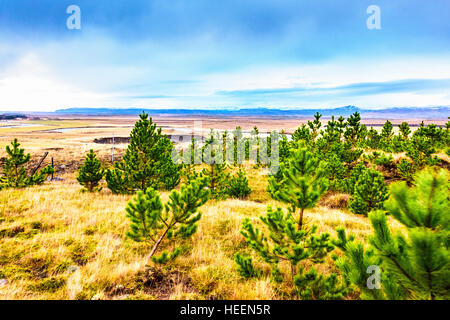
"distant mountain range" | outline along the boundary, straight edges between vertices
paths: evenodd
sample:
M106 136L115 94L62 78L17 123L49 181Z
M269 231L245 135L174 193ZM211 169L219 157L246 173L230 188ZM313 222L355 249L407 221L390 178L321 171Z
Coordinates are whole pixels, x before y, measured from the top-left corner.
M381 109L361 109L354 106L346 106L332 109L280 109L258 108L248 109L250 108L236 109L218 109L214 110L208 109L149 109L129 108L125 109L107 108L72 108L56 110L54 114L98 116L131 115L139 115L143 110L151 115L166 115L215 116L244 116L299 117L312 117L317 111L326 117L333 116L348 116L355 112L359 112L365 118L402 119L447 119L450 115L450 106L428 107L405 107Z

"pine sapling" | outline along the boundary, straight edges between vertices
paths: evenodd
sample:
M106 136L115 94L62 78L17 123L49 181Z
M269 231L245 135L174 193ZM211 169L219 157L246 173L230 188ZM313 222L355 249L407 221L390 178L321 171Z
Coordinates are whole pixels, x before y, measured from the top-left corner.
M328 233L317 234L317 226L308 227L304 226L300 229L290 210L286 214L280 207L275 210L269 207L265 216L261 216L260 218L265 227L269 232L268 236L254 225L248 218L243 221L241 232L250 248L252 248L259 255L262 260L270 265L272 272L272 279L277 282L285 281L285 277L280 270L279 263L288 263L291 271L289 277L293 284L295 293L305 299L341 299L344 295L346 290L339 281L334 282L335 275L332 274L326 277L318 276L314 266L305 271L306 266L310 263L322 263L326 255L334 249L330 237ZM247 272L248 266L243 262L239 263L242 272ZM325 283L330 285L330 287L326 287ZM328 290L329 296L324 290Z
M294 151L292 157L287 166L280 164L280 170L281 180L277 181L274 176L269 178L269 183L268 190L272 198L289 204L293 215L296 216L299 231L303 224L303 218L305 209L313 208L328 188L328 183L325 174L326 173L324 164L315 158L311 152L304 148Z
M314 116L314 120L312 121L308 121L308 125L311 130L311 140L312 150L314 150L315 142L319 134L319 130L322 125L320 119L322 116L318 111Z
M399 130L403 141L407 141L411 132L411 130L407 122L402 122L399 126Z
M278 182L274 177L270 177L268 190L273 198L285 202L290 206L286 213L280 208L274 210L269 206L265 216L261 216L260 219L269 233L268 237L247 218L243 222L241 232L247 243L263 260L271 266L273 281L281 282L285 279L279 267L280 262L289 264L291 272L290 277L297 295L305 299L341 299L345 293L345 289L339 281L335 281L335 274L325 277L319 276L312 266L304 273L307 263L321 263L329 252L334 249L328 233L317 234L317 226L304 225L304 209L313 208L327 188L327 182L323 165L307 149L299 149L294 152L287 166L282 166L282 178ZM329 290L329 295L323 290Z
M130 230L125 234L131 239L138 242L148 242L152 247L148 259L154 262L163 264L176 258L181 252L181 248L176 245L175 239L189 239L197 230L197 222L201 219L201 214L198 210L209 198L210 192L206 188L208 181L205 179L197 179L181 186L180 191L173 190L169 197L169 201L163 205L158 192L149 187L146 191L139 191L135 197L126 206L127 216L130 220ZM170 252L165 250L159 255L155 255L162 244L164 240L170 240L174 249Z
M390 197L385 206L388 213L405 227L406 232L392 234L388 224L386 213L380 210L370 213L369 217L374 233L369 239L369 247L365 248L362 243L354 241L354 237L347 238L342 227L338 232L339 239L333 243L344 252L344 256L336 260L337 265L344 274L346 280L360 289L362 293L361 298L366 299L389 299L394 300L409 299L430 300L439 299L448 300L450 283L450 257L448 236L449 230L449 175L446 169L427 169L420 172L415 176L414 187L408 187L405 181L394 183L390 186ZM369 267L381 269L379 274L380 280L379 287L375 289L368 286L370 282L368 271Z
M236 253L234 257L235 262L237 266L237 270L238 272L243 278L248 279L253 277L257 277L262 273L254 267L252 260L252 258L248 256L243 256L238 253Z
M401 178L406 181L408 185L411 185L413 180L414 175L415 171L416 173L417 167L415 167L413 163L408 160L403 158L397 164L397 171Z
M362 129L360 121L361 119L360 113L356 112L355 111L347 120L347 126L344 134L346 138L351 144L351 149L354 150L358 141L358 136L359 138Z
M245 198L251 193L251 188L249 187L248 180L247 178L244 170L240 169L237 174L230 179L228 190L230 196L234 198L244 199Z
M338 191L343 189L343 180L347 173L347 169L343 163L340 160L337 155L333 153L329 158L326 164L325 168L327 177L329 180L329 189Z
M31 155L29 154L25 154L24 149L20 148L20 144L16 138L11 142L11 146L6 146L6 151L7 155L3 167L3 175L0 179L0 189L13 188L23 188L44 183L46 177L54 173L54 169L50 165L41 170L30 175L29 176L24 166L30 161Z
M386 186L383 175L378 171L374 169L368 169L361 173L356 182L352 196L350 200L349 207L352 212L366 215L373 210L382 208L383 202L387 199L388 195L387 187Z
M142 112L130 135L130 143L121 162L116 162L113 170L108 170L106 174L106 179L108 187L113 193L124 194L131 194L139 190L145 190L150 187L156 189L163 189L170 190L177 186L180 180L181 165L175 164L172 160L172 156L173 144L167 136L162 133L162 128L157 128L155 123L149 118L147 113Z
M99 191L102 189L99 184L103 177L105 172L103 168L94 151L91 148L89 152L86 156L84 163L80 169L78 173L77 181L89 192Z

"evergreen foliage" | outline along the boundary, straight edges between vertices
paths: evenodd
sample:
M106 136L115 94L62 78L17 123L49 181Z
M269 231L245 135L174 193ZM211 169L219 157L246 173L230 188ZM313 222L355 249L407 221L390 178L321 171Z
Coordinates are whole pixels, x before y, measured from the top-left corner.
M147 242L153 246L149 256L154 262L162 264L175 259L181 252L181 248L176 245L175 239L189 239L197 230L197 222L201 219L201 214L198 210L209 198L210 192L206 188L208 180L202 179L195 180L181 186L180 191L173 190L169 196L169 201L163 205L158 193L155 189L149 188L145 191L139 191L135 197L129 201L126 208L127 216L130 220L130 229L126 234L128 238L138 242ZM171 240L174 248L170 253L166 249L159 255L154 255L165 239Z
M228 194L228 187L230 178L230 174L226 170L228 166L224 160L223 155L220 151L221 151L222 145L218 143L216 139L212 133L209 138L203 147L203 161L209 166L201 171L201 176L206 178L208 182L208 187L211 192L211 197L215 199L223 199L227 198Z
M322 275L317 276L317 271L312 267L305 273L304 271L308 261L314 263L320 263L324 261L324 257L334 249L328 233L317 234L317 225L307 229L303 224L302 229L298 229L298 223L294 218L291 211L284 213L280 207L275 210L269 207L265 216L259 217L269 232L269 236L254 226L248 218L243 221L241 232L247 243L263 260L271 266L273 280L277 282L284 281L284 277L279 268L279 262L288 262L291 272L290 276L293 280L297 294L304 299L329 299L333 298L338 299L342 298L346 291L342 284L330 279L337 277L332 274L324 278ZM249 267L245 265L242 261L239 266L247 271ZM324 289L333 294L328 296ZM331 287L324 286L325 283Z
M392 124L388 119L383 126L382 129L381 134L385 146L388 147L390 146L391 140L394 134L393 131L393 126Z
M312 121L308 121L308 125L311 131L311 141L312 147L314 150L314 146L317 136L318 138L319 132L319 130L322 124L321 123L320 119L322 116L318 111L314 116L314 120Z
M439 159L432 154L437 151L436 150L433 145L431 140L432 139L425 135L417 134L412 137L412 138L406 146L406 155L410 157L413 162L415 167L419 169L423 169L427 165L431 165L429 166L435 165L439 163Z
M321 132L324 140L326 141L326 145L325 152L329 152L330 148L331 145L340 142L340 130L338 121L335 121L335 119L333 115L330 121L328 121L328 122L325 130Z
M16 138L11 142L11 146L7 145L5 149L6 149L7 156L4 161L4 165L2 167L2 176L0 176L0 189L15 188L23 188L35 185L43 184L46 178L54 172L54 169L50 166L48 166L39 171L29 175L24 166L30 161L31 155L29 154L25 154L25 149L20 148L20 144Z
M372 127L371 127L368 132L367 135L367 139L365 143L367 147L374 149L378 149L380 147L381 135Z
M347 140L351 143L352 149L354 149L355 148L359 138L362 131L362 128L360 122L361 118L360 113L356 112L350 116L347 120L347 126L344 134Z
M388 226L386 214L382 211L374 211L368 215L375 233L370 238L370 248L364 248L363 244L355 241L353 237L346 238L345 231L341 228L338 233L339 239L334 243L345 252L345 256L336 260L337 265L344 274L347 281L358 287L362 291L361 299L449 299L450 275L450 257L448 236L450 231L449 200L449 175L447 170L427 169L418 173L415 177L415 187L409 188L405 181L392 184L390 191L391 195L385 206L388 213L406 228L406 235L402 233L392 234ZM381 268L381 289L369 289L367 285L369 276L366 269L370 266L377 266Z
M237 266L237 270L240 275L244 278L247 279L255 277L258 277L261 273L260 271L256 269L253 265L252 258L248 256L243 256L238 253L236 253L234 257L235 262Z
M399 125L399 129L402 139L405 141L407 141L411 132L411 130L407 122L403 122Z
M343 191L344 187L343 180L347 173L347 169L344 164L340 160L339 158L334 152L329 158L326 164L325 171L326 169L326 175L329 180L329 190L339 191Z
M307 142L311 141L311 134L309 128L304 124L301 125L303 126L298 127L293 134L292 139L295 142L304 141L302 142Z
M362 174L364 172L368 170L364 165L361 161L350 171L350 177L344 180L345 190L350 195L354 194L355 186L359 178Z
M101 164L96 155L91 148L89 152L86 156L85 160L78 173L77 180L86 190L90 192L99 191L102 189L99 184L103 177L105 172Z
M234 198L244 199L245 198L251 193L251 188L249 187L248 180L247 178L244 170L240 169L235 176L232 177L229 182L228 191L229 195Z
M243 222L241 232L250 248L256 251L263 261L271 265L272 279L277 282L284 281L284 275L280 272L279 262L285 262L289 264L295 293L303 299L342 299L346 292L345 288L338 280L336 275L332 274L328 276L318 275L314 267L309 267L305 270L309 262L316 263L321 263L326 255L334 248L330 241L330 237L328 233L317 234L317 226L308 226L304 224L303 215L305 209L313 208L327 188L327 181L323 164L318 160L306 148L294 150L287 166L282 166L282 178L278 182L274 177L270 177L268 190L273 198L288 203L290 207L286 213L280 208L274 210L269 206L265 216L259 218L269 233L268 237L247 218ZM248 272L248 262L240 261L238 264L240 269L244 274Z
M106 179L108 186L113 193L126 194L133 193L138 190L145 190L148 188L171 190L179 184L180 178L181 165L173 163L171 156L172 156L173 145L167 136L161 133L161 128L157 129L151 118L148 118L148 113L142 112L130 135L130 143L123 158L123 161L115 163L115 169L106 171Z
M201 172L201 176L206 178L208 182L208 187L211 192L211 197L215 199L226 199L229 193L228 190L230 179L230 174L226 171L227 165L226 163L222 164L213 163L208 166L208 168L204 168Z
M387 199L388 195L387 189L383 175L379 171L372 169L367 170L363 170L356 181L349 205L350 210L355 213L367 215L371 210L382 208L383 202Z
M316 159L314 155L305 148L294 150L287 166L282 164L280 166L280 170L281 180L277 181L276 177L269 177L268 193L275 199L289 204L292 214L296 214L297 209L299 209L299 215L297 219L298 229L302 228L304 209L313 208L322 195L327 191L328 183L325 174L326 172L324 163Z
M402 179L406 181L408 185L411 185L416 168L413 163L412 163L406 159L402 158L397 164L397 169L398 173Z

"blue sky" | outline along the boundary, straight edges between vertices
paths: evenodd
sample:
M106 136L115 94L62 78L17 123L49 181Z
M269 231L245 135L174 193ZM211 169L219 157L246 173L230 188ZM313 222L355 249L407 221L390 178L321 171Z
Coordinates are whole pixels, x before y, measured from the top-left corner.
M425 1L421 0L257 0L131 0L0 0L0 110L48 111L71 107L213 108L265 107L282 108L336 107L350 105L366 108L414 106L450 105L450 2L446 0ZM78 5L81 10L81 30L69 30L66 26L68 5ZM371 4L379 6L381 14L381 30L369 30L365 23L370 15L366 11Z

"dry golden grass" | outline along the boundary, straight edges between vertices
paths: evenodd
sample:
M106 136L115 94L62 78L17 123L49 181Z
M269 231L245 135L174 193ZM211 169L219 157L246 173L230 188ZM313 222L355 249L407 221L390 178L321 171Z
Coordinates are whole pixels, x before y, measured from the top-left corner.
M135 243L123 236L129 226L124 209L130 196L113 195L107 190L93 194L81 192L73 174L64 175L64 181L47 183L41 186L20 190L7 190L0 193L0 229L13 233L0 238L0 278L7 278L10 283L0 288L0 299L121 299L125 298L148 299L282 299L286 288L276 285L267 277L247 281L243 281L236 271L233 256L237 251L250 253L240 232L242 220L247 217L259 224L258 217L266 212L267 205L281 205L267 197L263 197L266 179L262 177L249 179L257 201L241 200L210 201L200 209L203 214L198 231L184 247L183 254L174 262L162 268L151 264L147 267L145 257L149 250L145 244ZM355 215L344 211L319 207L307 212L307 218L319 227L319 231L328 232L334 236L336 227L343 226L362 240L372 231L366 217ZM326 272L335 267L329 262L319 268ZM249 177L257 177L257 171L248 166ZM154 277L157 283L147 284L145 279ZM163 202L168 198L168 192L161 192ZM78 269L70 274L67 270L74 266ZM263 264L259 263L259 267L268 268Z
M266 191L267 179L262 169L256 169L249 163L245 167L252 192L247 200L210 201L201 208L203 216L199 223L198 231L189 242L183 245L183 252L177 260L163 267L148 265L145 258L149 251L148 246L131 241L125 237L129 222L125 215L125 206L131 196L112 195L106 188L99 193L83 193L75 178L75 172L89 148L93 148L105 163L110 159L110 146L96 144L92 141L98 137L111 137L112 128L97 129L73 130L63 134L18 130L0 129L0 158L5 156L4 146L17 136L24 149L32 154L34 164L45 151L51 152L44 165L49 164L50 157L54 157L58 175L65 179L60 182L47 182L41 186L19 190L4 190L0 192L0 279L7 278L9 283L0 287L0 299L226 299L276 299L293 298L287 294L290 283L275 284L266 276L246 281L241 278L236 271L233 255L237 252L252 254L240 233L242 220L247 217L259 225L259 216L265 213L268 205L283 206L270 198ZM340 197L336 195L320 206L305 213L310 223L318 225L321 232L329 232L334 238L336 227L342 226L362 241L372 232L367 217L355 215L339 207ZM122 127L113 129L117 136L128 136L130 129L124 125L135 122L133 117L117 123ZM93 126L106 120L71 120L71 124ZM318 269L327 272L336 269L330 259ZM116 145L116 154L122 154L127 145ZM267 265L260 262L255 258L257 266L269 272ZM50 122L45 122L47 126L69 125ZM161 192L162 201L167 200L168 192ZM400 227L391 219L390 225L395 228ZM69 166L65 171L59 167L63 164ZM281 270L288 271L285 265Z

